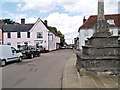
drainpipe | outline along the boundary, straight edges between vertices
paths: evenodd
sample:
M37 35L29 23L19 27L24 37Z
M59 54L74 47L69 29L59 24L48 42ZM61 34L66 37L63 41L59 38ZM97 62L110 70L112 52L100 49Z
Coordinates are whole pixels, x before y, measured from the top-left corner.
M1 32L2 30L2 44L4 44L4 32L3 28L5 24L4 22L0 25L2 25Z

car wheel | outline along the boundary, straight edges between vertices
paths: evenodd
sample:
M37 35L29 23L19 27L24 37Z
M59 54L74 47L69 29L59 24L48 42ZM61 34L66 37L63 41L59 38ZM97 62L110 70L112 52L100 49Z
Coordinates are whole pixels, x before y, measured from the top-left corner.
M39 52L37 56L40 57L40 53Z
M19 60L17 61L21 62L22 61L22 57L19 57Z
M34 57L33 53L32 55L31 53L30 58L33 59Z
M4 67L6 65L6 61L4 60L1 61L1 66Z

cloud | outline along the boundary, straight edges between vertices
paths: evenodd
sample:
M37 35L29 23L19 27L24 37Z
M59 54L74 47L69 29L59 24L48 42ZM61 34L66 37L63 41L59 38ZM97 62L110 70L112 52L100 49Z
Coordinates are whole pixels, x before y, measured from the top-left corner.
M107 0L105 4L105 14L117 14L118 12L118 0L114 1Z
M83 0L85 1L81 0L57 0L59 1L53 0L35 0L37 1L31 0L23 0L23 3L19 3L18 5L18 9L23 11L28 10L38 10L40 12L45 12L43 13L49 12L59 7L59 5L62 9L63 10L68 13L75 13L80 14L85 16L92 15L96 15L97 13L97 4L98 0ZM118 1L120 0L104 0L105 2L105 14L114 13L118 13Z
M87 16L89 15L93 15L97 14L97 6L98 0L83 0L85 1L81 0L77 0L77 1L71 3L67 2L69 3L65 2L64 1L61 5L63 6L64 10L70 13L76 13ZM104 0L105 6L105 14L107 14L114 13L114 14L118 13L118 1L120 1L120 0L113 0L115 1L111 0Z
M7 11L3 11L5 12L1 13L5 15L4 18L8 18L13 20L19 23L21 23L21 18L25 18L25 23L35 23L37 21L38 17L28 17L28 15L27 14L23 14L11 13ZM3 16L2 15L2 17L3 17Z
M76 26L79 26L82 24L81 19L84 17L82 16L78 16L80 15L74 16L69 16L69 15L65 13L61 13L55 12L48 15L49 16L43 19L47 19L48 20L48 24L52 26L57 26L61 31L62 29L62 33L68 33L68 31L70 32L77 31L75 30L79 28L77 27L76 29Z
M25 18L25 22L26 24L31 23L35 23L36 22L38 18L32 17L28 17L30 18ZM20 18L16 20L18 23L21 23L21 18Z
M19 10L25 11L26 10L38 10L40 12L46 12L50 11L54 9L56 4L54 3L57 3L53 0L34 0L36 1L32 0L25 0L21 3L17 5L19 6L17 6Z
M9 2L14 1L19 2L17 6L18 10L26 11L29 10L34 10L38 12L48 12L46 13L50 12L49 14L48 16L43 19L44 20L48 20L48 25L57 27L57 29L61 31L64 35L65 34L66 41L69 43L71 43L74 37L77 37L78 33L78 29L82 24L83 15L84 16L88 17L87 18L91 15L96 15L97 13L97 1L99 0L14 0L8 1L10 0L3 0ZM27 19L26 20L26 23L34 23L37 19L40 16L32 17L26 13L25 15L24 13L18 14L13 14L9 12L3 10L5 14L3 15L6 15L5 18L7 17L12 18L19 22L20 24L20 19L23 18ZM104 0L105 2L105 14L114 14L118 13L118 1L120 1L120 0ZM56 12L51 12L52 11L57 8L58 8L60 7L63 12L62 13ZM74 13L74 17L73 15Z
M63 1L63 7L65 11L72 13L78 13L84 15L86 15L96 12L95 7L97 6L96 1L97 0L83 0L85 1L81 0L77 0L77 1L70 4L64 3Z
M48 25L50 26L54 26L59 30L65 35L65 39L68 40L66 41L70 43L71 42L70 39L71 39L78 36L78 29L82 24L82 22L81 22L83 18L83 16L78 16L80 15L76 16L69 16L69 15L65 13L60 13L56 12L51 14L47 17L43 19L46 20L44 19L48 20Z
M87 16L87 18L91 15L96 15L97 13L97 0L85 0L87 1L79 0L74 1L68 2L70 1L63 1L63 0L60 2L64 10L69 13L77 13L80 15L74 16L69 16L68 14L62 13L61 14L57 12L50 14L48 17L44 18L48 20L48 23L49 25L57 27L57 29L59 29L64 35L65 33L65 39L66 39L68 43L72 43L73 39L74 38L78 36L78 32L77 32L79 27L83 24L82 23L83 16ZM116 1L114 2L110 0L106 0L105 3L105 14L113 14L113 13L117 14L118 12L118 1Z
M120 15L120 2L119 0L118 7L118 12Z
M27 16L27 14L22 14L24 13L20 14L16 13L12 13L8 11L3 10L1 10L5 12L2 12L2 15L5 15L1 17L8 18L12 19L17 20L21 18L26 18Z
M65 38L67 43L70 44L72 43L73 45L74 38L78 37L78 32L70 32L72 33L67 33L65 34Z
M1 0L2 4L4 2L21 2L23 0Z

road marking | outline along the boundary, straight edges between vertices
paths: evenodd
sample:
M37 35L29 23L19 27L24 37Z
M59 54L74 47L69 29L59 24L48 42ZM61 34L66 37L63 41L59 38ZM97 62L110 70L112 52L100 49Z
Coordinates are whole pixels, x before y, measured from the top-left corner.
M115 83L118 87L119 88L120 88L119 84L114 81L110 76L109 79Z
M92 79L96 87L98 88L98 86L94 79L93 80L93 76Z

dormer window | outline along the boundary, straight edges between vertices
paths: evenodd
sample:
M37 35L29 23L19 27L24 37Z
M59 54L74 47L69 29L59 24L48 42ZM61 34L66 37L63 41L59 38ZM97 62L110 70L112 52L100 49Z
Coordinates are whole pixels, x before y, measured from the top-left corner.
M108 23L111 25L115 25L114 19L108 19L107 22Z

